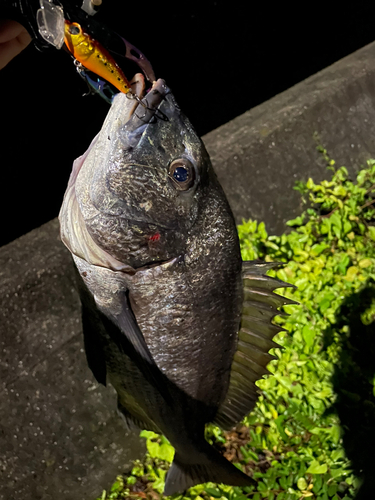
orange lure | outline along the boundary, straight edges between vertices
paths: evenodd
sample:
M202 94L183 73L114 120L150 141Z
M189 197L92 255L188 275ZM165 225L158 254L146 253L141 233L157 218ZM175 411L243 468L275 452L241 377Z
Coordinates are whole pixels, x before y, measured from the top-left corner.
M67 47L77 61L79 61L85 68L103 78L113 85L120 91L126 93L131 92L130 84L121 69L106 49L98 42L85 33L79 24L65 20L65 29L64 40Z

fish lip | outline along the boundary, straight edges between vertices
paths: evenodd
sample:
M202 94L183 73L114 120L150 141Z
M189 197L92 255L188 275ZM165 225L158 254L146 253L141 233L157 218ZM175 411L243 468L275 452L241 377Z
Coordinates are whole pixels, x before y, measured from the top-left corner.
M122 143L127 147L136 147L148 125L155 120L155 115L158 111L162 118L163 119L167 119L160 110L160 106L166 97L170 92L170 90L163 79L158 79L153 85L150 91L141 99L137 96L129 97L138 101L138 103L130 113L128 119L118 130L118 136Z
M146 124L150 122L166 96L170 93L170 89L166 84L165 80L159 79L154 82L152 87L146 94L142 99L138 100L138 105L130 117L129 122L135 114L142 124ZM144 107L144 111L143 115L141 114L137 114L136 112L140 107Z

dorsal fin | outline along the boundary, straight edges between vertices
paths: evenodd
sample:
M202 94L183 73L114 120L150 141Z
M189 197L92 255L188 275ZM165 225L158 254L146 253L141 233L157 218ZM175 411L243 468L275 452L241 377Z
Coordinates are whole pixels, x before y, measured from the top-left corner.
M225 429L230 429L254 408L258 396L255 382L268 372L266 366L274 357L267 352L272 348L278 346L272 339L282 328L272 323L273 318L278 315L286 315L277 309L288 304L297 304L297 302L273 293L274 289L294 286L277 279L267 276L266 272L282 264L273 262L267 263L255 261L243 262L242 271L244 294L240 330L238 334L238 342L231 368L230 380L226 398L218 410L214 423Z

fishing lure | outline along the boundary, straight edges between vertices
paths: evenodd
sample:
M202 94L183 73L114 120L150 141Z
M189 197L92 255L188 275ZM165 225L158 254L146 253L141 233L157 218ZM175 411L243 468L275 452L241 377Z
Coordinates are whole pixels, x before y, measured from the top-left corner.
M111 85L103 79L95 75L91 74L86 70L82 64L76 61L77 72L86 83L88 86L88 92L82 95L86 96L90 94L97 94L109 104L111 104L113 98L116 93Z
M93 20L88 16L79 11L69 12L69 7L67 13L70 20L66 19L62 6L55 0L39 0L40 6L36 16L39 34L43 40L59 49L65 44L66 50L74 56L74 63L79 74L86 82L91 93L98 93L106 102L111 103L115 88L124 93L130 98L139 99L132 91L128 80L110 52L130 60L137 64L149 82L153 84L156 79L151 64L143 53L121 36ZM94 36L97 32L105 35L106 42L110 46L108 51ZM111 42L122 41L125 52L117 47L116 52L111 49ZM94 13L88 10L84 9L91 15ZM83 23L73 22L72 19ZM90 1L85 0L84 4Z
M126 94L132 91L128 81L121 69L106 49L97 41L84 31L78 23L65 20L64 39L66 46L76 60L80 62L86 69L105 79L120 91Z

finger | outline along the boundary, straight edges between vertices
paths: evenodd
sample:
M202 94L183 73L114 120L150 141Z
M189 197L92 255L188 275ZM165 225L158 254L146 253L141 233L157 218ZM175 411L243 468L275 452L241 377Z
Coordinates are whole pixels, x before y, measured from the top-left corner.
M31 37L23 26L17 22L9 20L0 21L0 70L4 67L30 43Z

